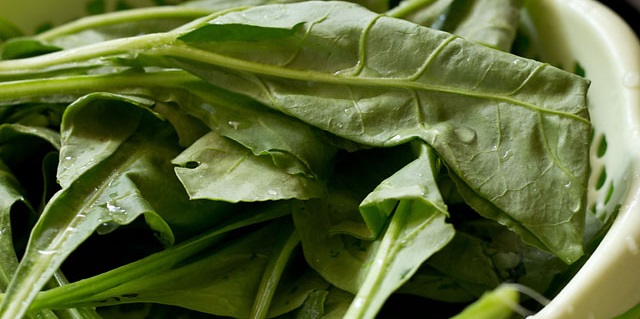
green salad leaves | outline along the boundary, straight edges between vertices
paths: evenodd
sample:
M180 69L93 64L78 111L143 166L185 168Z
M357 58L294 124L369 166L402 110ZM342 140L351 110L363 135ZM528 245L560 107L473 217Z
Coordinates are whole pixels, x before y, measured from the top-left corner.
M406 0L394 5L388 1L245 1L199 0L177 5L132 9L89 16L32 36L12 36L0 44L0 212L0 318L366 318L387 317L406 299L434 305L420 310L421 317L490 318L495 312L506 318L520 300L514 283L551 296L587 256L593 239L584 229L598 221L587 216L586 202L591 127L586 100L588 79L514 52L524 1ZM490 306L506 297L511 304Z

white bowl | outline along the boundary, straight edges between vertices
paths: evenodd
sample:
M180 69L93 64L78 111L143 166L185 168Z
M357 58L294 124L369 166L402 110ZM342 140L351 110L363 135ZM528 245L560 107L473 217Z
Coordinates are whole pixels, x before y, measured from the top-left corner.
M640 147L640 45L635 34L624 21L601 3L590 0L537 0L528 2L527 12L538 35L536 39L544 60L554 64L571 65L577 61L584 69L587 76L592 82L588 95L589 103L594 130L594 142L592 154L592 174L590 183L589 204L599 216L620 206L619 214L614 224L593 255L565 288L541 311L530 319L574 318L579 319L609 319L640 303L640 165L638 152ZM604 137L606 141L606 153L599 157L597 149ZM603 187L595 189L603 170L607 173Z
M541 60L568 68L578 63L592 82L588 96L594 131L594 144L592 154L592 176L590 181L589 206L599 217L619 208L619 214L613 226L593 255L564 289L543 309L528 319L611 319L640 303L640 75L640 44L634 33L622 19L606 7L595 0L527 0L526 15L526 26L533 35L533 42ZM58 24L85 15L89 0L22 0L0 2L0 15L29 33L45 23ZM131 0L128 4L145 5L153 4L152 0ZM107 0L105 9L110 10L114 7L115 1ZM606 140L606 152L602 155L598 151ZM599 180L604 171L607 176L600 188Z

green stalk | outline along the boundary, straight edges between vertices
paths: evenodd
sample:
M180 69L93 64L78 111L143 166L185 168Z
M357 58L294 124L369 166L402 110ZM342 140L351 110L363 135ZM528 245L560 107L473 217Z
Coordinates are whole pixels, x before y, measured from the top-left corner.
M428 6L436 0L407 0L400 3L399 5L385 13L388 17L389 16L396 18L403 18L410 14L414 13L419 9Z
M520 308L519 303L519 291L514 285L504 284L499 286L495 289L486 293L479 299L467 307L459 314L450 319L506 319L510 317L514 311Z
M178 34L173 32L150 34L133 37L117 39L51 53L34 57L21 59L0 61L0 79L5 78L24 76L32 73L58 69L66 65L76 67L84 62L93 60L98 61L106 57L119 55L120 54L144 51L158 46L169 45L175 41Z
M45 41L61 36L78 32L89 29L102 27L124 23L156 19L196 19L208 15L211 11L200 8L181 6L165 6L161 7L156 7L138 8L120 11L111 12L98 15L88 16L81 18L35 35L34 38Z
M279 238L267 263L264 274L259 286L258 291L251 314L249 318L256 319L263 319L267 318L268 313L272 299L275 294L277 286L284 271L288 261L293 251L300 243L300 239L296 230L291 223L287 223L279 233Z
M0 105L13 104L39 98L45 101L53 96L63 97L68 95L71 101L82 95L97 91L113 92L115 90L133 90L137 88L164 87L175 88L175 83L185 83L200 79L186 72L177 70L169 70L146 73L123 73L88 75L75 75L51 78L21 80L17 81L0 82Z
M406 201L400 201L399 205L394 212L378 248L374 259L367 273L370 274L377 274L384 273L389 266L387 261L394 260L398 252L401 247L397 243L401 233L405 227L409 213L402 207L408 204ZM375 290L380 284L383 278L379 276L370 276L368 275L360 287L357 294L348 309L344 317L350 319L373 318L379 310L379 305L372 305L373 300L369 297L369 293Z
M123 266L95 276L52 289L40 292L36 297L31 305L31 310L72 307L82 303L95 301L95 296L128 282L171 267L176 264L212 245L228 232L251 225L275 219L286 215L290 211L276 208L263 213L245 218L239 217L236 221L206 233L189 241Z

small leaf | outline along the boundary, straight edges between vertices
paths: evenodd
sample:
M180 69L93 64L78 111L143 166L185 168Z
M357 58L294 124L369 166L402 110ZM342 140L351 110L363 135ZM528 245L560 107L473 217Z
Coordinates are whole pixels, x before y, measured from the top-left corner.
M276 166L270 156L256 156L248 149L214 132L210 132L174 159L173 163L177 165L175 169L176 173L192 199L211 199L231 202L248 201L259 201L298 198L305 199L320 197L325 193L324 182L308 178L303 175L292 175Z
M108 128L108 123L127 123L137 129L122 131L129 132L129 137L117 140L117 147L109 147L111 155L103 156L95 162L91 159L80 159L79 163L88 167L78 175L70 175L63 187L47 204L41 217L33 228L27 250L10 284L0 311L18 318L27 310L28 302L12 302L14 298L24 301L33 299L37 293L70 253L104 223L127 224L143 214L146 221L158 234L165 243L170 244L174 240L172 231L150 202L144 199L145 175L172 176L161 170L171 168L169 164L171 158L177 154L176 137L167 132L166 124L160 125L156 117L138 106L136 100L129 100L125 97L105 94L94 94L78 101L68 107L63 124L63 142L61 154L69 154L64 150L68 146L72 148L109 143L108 135L117 130L98 130L99 134L92 135L83 129L95 119ZM109 111L123 108L128 110L127 114L137 120L126 122L119 112L105 112L104 105L111 105Z
M1 48L0 60L4 60L17 59L31 57L53 52L61 50L61 48L57 46L44 43L35 39L19 37L21 38L14 38L6 42Z

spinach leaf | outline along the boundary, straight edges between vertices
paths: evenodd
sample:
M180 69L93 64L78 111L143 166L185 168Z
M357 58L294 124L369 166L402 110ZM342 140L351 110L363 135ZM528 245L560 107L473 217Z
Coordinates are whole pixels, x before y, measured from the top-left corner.
M0 96L4 90L13 91L13 102L37 102L43 100L51 102L65 102L96 90L122 94L142 96L155 101L154 110L166 118L176 128L181 139L181 145L188 146L203 135L210 129L241 144L249 149L256 155L267 155L271 157L275 165L290 174L301 174L317 184L328 176L331 163L336 150L332 145L331 137L317 129L311 127L296 119L275 111L243 96L226 91L211 85L183 71L166 70L151 72L119 72L114 74L84 75L62 78L56 78L0 83ZM203 122L209 129L202 128ZM121 83L114 87L112 83Z
M206 251L214 255L218 250L211 248L217 245L224 248L227 244L222 241L227 237L238 238L237 233L245 228L250 229L249 233L261 224L290 214L290 205L285 202L274 202L273 205L250 206L237 212L237 215L217 225L211 227L204 233L191 239L141 259L89 278L84 279L42 292L36 297L32 309L83 306L104 306L110 303L115 303L132 301L138 291L155 285L166 280L162 273L175 273L175 270L190 264L191 261L209 257L198 255ZM190 280L197 290L208 284L197 280ZM219 267L214 263L199 263L202 268ZM208 299L202 307L210 307ZM186 284L182 288L189 290L190 285ZM128 287L133 290L128 290L122 287ZM135 281L137 285L130 285Z
M387 298L413 275L423 262L445 246L455 234L453 227L445 222L447 211L438 191L435 179L436 173L435 155L431 148L421 143L419 147L419 158L386 180L363 201L361 209L374 205L379 209L395 207L388 225L377 245L378 246L368 271L346 315L355 318L373 318Z
M390 16L407 20L423 26L433 27L433 24L442 19L442 15L451 4L453 0L443 0L421 1L418 0L414 1L406 1L402 2L396 7L385 13Z
M96 229L106 232L111 231L115 226L132 222L137 216L144 215L146 221L165 244L172 244L176 235L167 223L157 212L174 211L181 213L167 214L169 222L172 216L197 216L202 214L202 206L197 203L191 204L172 171L170 160L179 152L173 131L142 107L145 101L129 99L121 96L95 94L85 97L67 108L62 125L61 167L59 171L59 179L63 188L49 202L31 234L31 240L17 273L8 289L7 299L31 300L40 288L68 255ZM22 313L24 304L7 302L3 313ZM209 217L216 219L215 211L208 211ZM155 185L165 185L159 193ZM125 124L133 129L119 126ZM70 173L70 168L74 168L74 173ZM121 127L117 131L112 127Z
M43 43L31 38L12 38L3 44L0 56L0 59L4 60L25 58L44 54L61 50L61 48L57 46Z
M207 23L226 24L249 24L262 27L294 28L301 22L307 22L297 36L286 39L247 42L239 41L222 46L201 42L155 48L146 53L175 57L177 65L221 87L250 96L265 104L339 136L373 146L390 146L419 138L430 144L448 167L463 195L480 214L498 221L522 236L526 242L557 254L569 264L581 255L590 128L585 96L589 81L542 63L524 59L463 40L450 34L416 26L408 22L377 15L352 4L337 2L307 2L277 6L261 6L217 16ZM265 19L264 16L281 16L283 19ZM334 34L340 34L341 41L335 41ZM561 129L571 125L571 130Z
M0 251L3 258L0 264L0 292L5 290L13 273L17 267L19 255L23 252L26 242L25 235L37 218L37 209L44 192L44 176L38 176L37 172L42 172L45 159L48 153L56 150L59 146L59 137L56 132L43 128L29 127L17 124L2 124L0 128L0 186L2 190L0 200ZM19 230L13 227L12 219L19 220Z
M174 164L178 165L175 170L191 198L221 200L232 202L247 201L259 201L298 198L304 199L320 197L325 193L324 184L320 182L308 179L300 175L291 175L275 166L269 157L255 155L248 149L215 133L211 132L196 142L188 149L173 160Z
M18 257L16 254L16 247L14 246L13 231L11 220L12 211L22 214L21 218L24 220L29 220L29 213L33 214L29 206L26 202L19 183L4 163L0 162L0 174L0 187L2 187L2 197L0 197L0 227L3 231L0 234L0 254L4 257L0 263L0 291L5 291L13 273L18 266ZM22 203L26 209L18 210L18 203Z
M436 167L434 154L430 148L422 143L417 143L418 158L384 181L359 205L364 215L392 215L380 237L371 243L364 243L355 238L348 239L347 235L337 236L331 233L329 215L338 213L330 211L341 206L327 206L322 202L309 202L301 205L300 209L294 213L294 219L299 230L307 260L312 267L317 270L333 284L356 295L346 315L355 318L367 318L378 312L389 295L406 282L425 260L438 250L442 249L453 236L454 229L444 221L447 214L437 188L434 171Z
M22 33L16 25L6 19L6 17L0 17L0 46L5 40L17 37L22 36Z
M0 186L2 190L0 198L0 248L0 255L3 256L0 262L0 292L5 291L14 273L18 267L19 261L23 254L29 229L37 218L37 206L33 208L32 203L38 205L43 198L46 187L42 184L45 176L38 176L37 172L42 172L49 152L55 151L59 146L58 133L47 129L34 127L29 127L17 124L2 124L0 128ZM44 309L30 313L27 318L45 318L58 319L53 311Z
M179 245L139 261L97 276L42 293L35 299L34 308L47 307L103 306L121 303L140 302L150 302L174 305L222 316L247 317L251 313L254 318L284 314L300 306L312 291L326 288L328 284L313 272L298 270L294 272L283 273L284 269L289 269L290 259L298 240L290 222L285 218L254 229L242 236L234 236L212 247L207 245L215 237L229 230L223 228L214 233L210 232L204 237L184 245ZM141 276L131 277L130 270L142 268L146 269L147 273L136 270ZM279 241L275 233L282 234L284 241ZM208 274L204 277L193 275L194 273ZM215 295L220 297L211 299Z
M0 46L0 58L4 60L15 59L36 56L65 49L73 48L120 38L130 37L142 34L149 34L161 32L166 32L183 25L195 19L208 15L213 12L208 10L182 6L164 6L160 7L139 8L88 16L50 29L33 36L25 37L14 37Z
M516 36L516 32L520 20L519 15L524 3L522 0L504 0L500 1L490 0L454 0L446 10L441 18L432 24L431 27L453 33L469 40L493 47L506 52L510 51L511 47Z
M512 316L514 309L514 305L517 305L520 297L518 289L511 285L505 284L482 295L482 297L467 307L460 313L450 319L506 319Z

